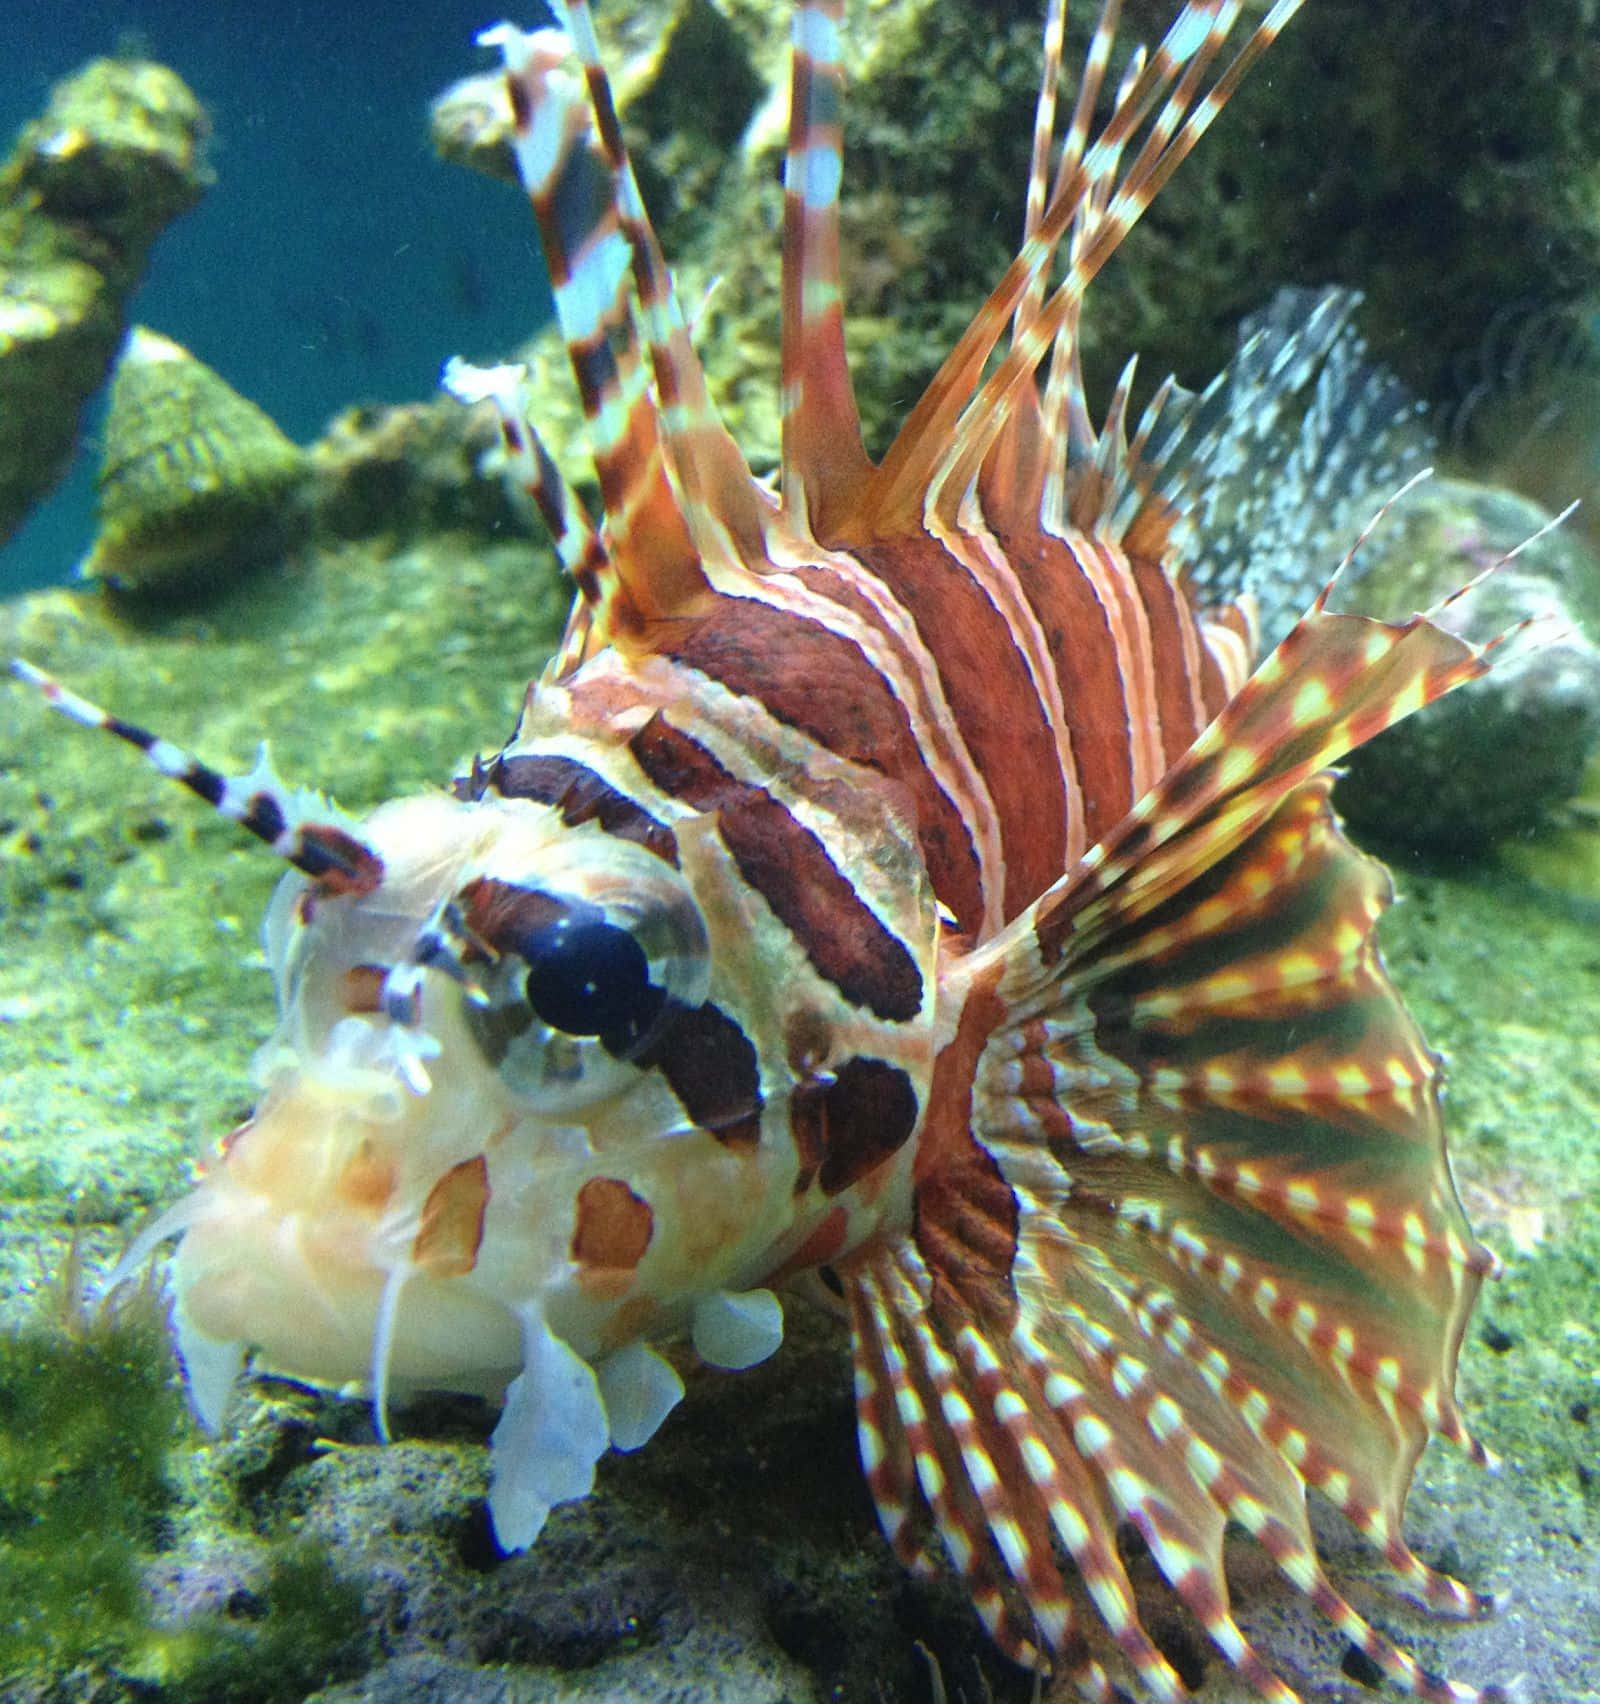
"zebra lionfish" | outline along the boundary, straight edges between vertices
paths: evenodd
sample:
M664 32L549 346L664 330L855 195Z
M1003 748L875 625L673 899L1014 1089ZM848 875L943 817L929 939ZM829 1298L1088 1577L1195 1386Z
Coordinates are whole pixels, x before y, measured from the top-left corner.
M173 1327L200 1418L218 1425L245 1358L314 1384L368 1380L381 1435L391 1386L502 1392L488 1502L503 1547L530 1546L555 1504L588 1494L602 1453L644 1445L684 1394L671 1343L735 1369L778 1349L784 1292L810 1275L846 1304L853 1330L861 1455L887 1538L916 1567L939 1540L1001 1650L1098 1698L1187 1696L1141 1619L1116 1535L1128 1526L1225 1657L1265 1699L1293 1699L1234 1621L1223 1566L1224 1526L1240 1526L1350 1642L1414 1698L1458 1704L1508 1695L1435 1679L1363 1619L1327 1578L1307 1520L1308 1489L1336 1504L1426 1607L1465 1618L1489 1606L1407 1548L1401 1514L1420 1450L1437 1433L1484 1461L1452 1394L1462 1331L1492 1258L1470 1235L1443 1148L1438 1067L1385 975L1372 934L1389 885L1332 816L1330 763L1487 666L1486 655L1422 616L1394 625L1332 612L1325 591L1258 666L1251 600L1206 570L1210 482L1240 447L1224 382L1197 397L1167 383L1128 432L1130 367L1096 427L1084 397L1078 326L1086 288L1300 3L1278 0L1219 72L1238 0L1194 0L1109 90L1116 0L1104 1L1071 117L1056 124L1064 6L1051 0L1021 249L877 463L865 452L843 346L838 233L842 0L795 0L782 285L782 462L775 485L756 479L719 419L630 165L586 4L567 0L558 30L499 28L521 172L543 237L605 508L595 527L535 436L510 378L456 373L502 402L507 445L578 589L568 629L506 745L441 794L394 800L359 822L258 768L230 778L18 664L60 711L119 735L289 861L264 929L281 1008L257 1110L125 1256L117 1282L175 1235ZM1321 369L1350 300L1331 295L1275 342L1249 344L1263 410Z

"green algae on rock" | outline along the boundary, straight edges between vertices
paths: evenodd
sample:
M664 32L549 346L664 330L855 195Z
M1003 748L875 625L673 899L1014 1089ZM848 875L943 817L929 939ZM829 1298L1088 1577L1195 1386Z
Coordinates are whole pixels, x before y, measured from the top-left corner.
M124 333L126 301L141 278L152 241L168 223L196 202L212 178L203 153L209 127L203 107L177 75L161 65L136 60L100 59L56 86L46 113L26 126L0 174L0 543L13 533L33 504L61 477L74 449L83 405L102 382Z
M139 599L201 594L284 553L306 519L293 500L308 470L305 454L256 406L182 346L142 325L133 327L115 369L99 485L100 531L80 573Z

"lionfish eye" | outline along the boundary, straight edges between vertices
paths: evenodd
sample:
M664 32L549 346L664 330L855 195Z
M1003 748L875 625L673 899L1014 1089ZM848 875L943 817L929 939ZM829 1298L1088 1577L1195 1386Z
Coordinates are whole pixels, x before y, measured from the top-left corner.
M666 1004L667 992L650 980L650 963L641 944L629 930L606 921L603 916L567 916L536 932L520 949L530 968L524 982L525 997L534 1015L551 1028L575 1037L596 1037L613 1056L628 1057L649 1033Z
M649 868L584 872L583 896L486 879L470 884L459 898L475 934L499 954L480 982L482 996L463 1005L466 1021L483 1053L511 1092L537 1112L565 1112L620 1092L637 1076L635 1062L683 1012L704 1002L709 984L708 942L701 914L681 876L646 853Z

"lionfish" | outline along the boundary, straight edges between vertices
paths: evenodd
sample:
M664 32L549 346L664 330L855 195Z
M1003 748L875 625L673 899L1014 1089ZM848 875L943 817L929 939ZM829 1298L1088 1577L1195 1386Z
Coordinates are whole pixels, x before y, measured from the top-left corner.
M1188 1695L1142 1622L1117 1535L1130 1528L1224 1657L1264 1699L1294 1699L1234 1621L1224 1570L1224 1528L1241 1527L1343 1636L1413 1697L1441 1704L1509 1696L1436 1678L1372 1627L1329 1582L1308 1524L1307 1491L1332 1501L1425 1607L1468 1618L1490 1606L1407 1547L1401 1517L1418 1455L1436 1433L1484 1460L1452 1393L1463 1328L1493 1258L1470 1235L1443 1147L1439 1067L1389 981L1373 940L1388 878L1345 840L1329 803L1338 758L1488 666L1487 655L1422 616L1395 625L1332 611L1325 589L1259 665L1253 599L1216 564L1219 481L1272 435L1256 427L1328 360L1351 299L1335 292L1243 349L1254 387L1160 388L1130 431L1130 364L1096 427L1086 401L1078 331L1086 288L1300 3L1278 0L1219 72L1239 0L1190 0L1155 51L1135 51L1099 121L1119 6L1104 0L1070 118L1056 123L1064 6L1051 0L1021 248L877 463L865 451L844 350L839 259L841 0L796 0L782 244L782 467L758 480L721 422L634 177L585 3L567 0L557 29L487 31L504 56L518 161L545 247L605 510L596 527L529 425L515 375L456 369L456 387L500 402L507 451L577 587L571 620L507 744L441 793L386 802L360 822L258 767L230 778L18 663L58 710L116 734L288 860L263 929L282 1017L260 1063L261 1104L123 1258L118 1283L173 1235L173 1329L199 1417L217 1426L245 1359L315 1385L368 1381L380 1436L391 1390L435 1386L504 1396L491 1444L490 1515L503 1548L530 1546L554 1505L589 1493L602 1454L643 1446L684 1393L671 1342L735 1369L777 1350L785 1291L810 1281L849 1310L863 1466L888 1540L908 1565L929 1568L937 1539L1002 1652L1099 1700ZM1357 422L1324 396L1301 483L1334 480Z

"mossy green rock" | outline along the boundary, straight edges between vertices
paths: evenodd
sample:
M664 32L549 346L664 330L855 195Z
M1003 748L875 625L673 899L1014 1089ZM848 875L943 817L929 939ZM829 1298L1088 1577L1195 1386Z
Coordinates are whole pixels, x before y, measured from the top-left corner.
M1398 502L1379 524L1335 592L1335 606L1398 622L1432 609L1441 625L1480 646L1506 640L1489 673L1381 735L1349 758L1335 801L1348 820L1391 843L1479 853L1497 840L1535 833L1579 790L1586 765L1600 746L1600 586L1600 563L1579 531L1570 525L1536 536L1552 518L1535 504L1503 489L1449 478L1429 480ZM1514 550L1519 553L1459 599L1445 602Z
M208 125L201 103L174 73L160 65L134 60L98 59L55 87L47 111L25 128L0 173L0 543L63 473L75 446L83 405L105 377L124 334L126 300L141 278L151 244L164 226L198 199L211 177L203 154Z
M294 495L308 473L307 457L265 413L179 344L141 325L131 329L113 377L99 488L99 532L80 573L138 598L205 597L236 576L283 556L307 519L295 508Z

